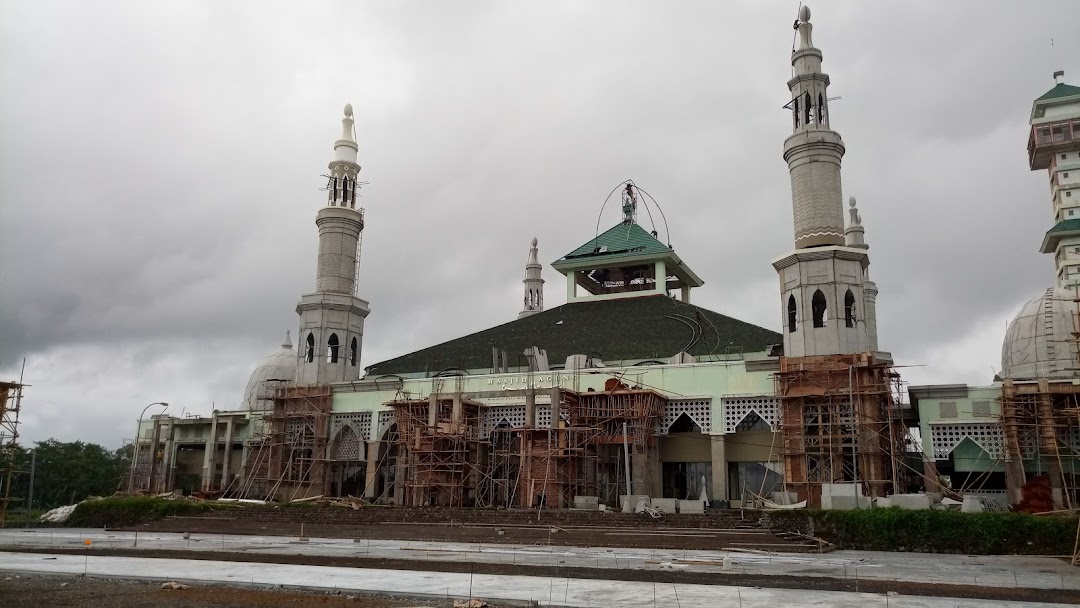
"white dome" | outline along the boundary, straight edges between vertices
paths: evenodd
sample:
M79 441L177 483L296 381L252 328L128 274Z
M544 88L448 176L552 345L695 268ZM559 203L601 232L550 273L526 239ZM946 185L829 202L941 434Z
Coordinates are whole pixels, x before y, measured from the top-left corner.
M1076 330L1077 296L1068 290L1057 288L1049 288L1043 293L1027 302L1008 326L1002 349L1001 361L1003 378L1017 379L1052 378L1071 378L1080 376L1080 365L1072 335Z
M272 388L267 386L266 380L286 380L290 382L295 381L297 369L297 357L287 333L286 342L278 349L263 359L251 374L244 393L244 403L249 410L263 409L269 405L265 400L273 396Z

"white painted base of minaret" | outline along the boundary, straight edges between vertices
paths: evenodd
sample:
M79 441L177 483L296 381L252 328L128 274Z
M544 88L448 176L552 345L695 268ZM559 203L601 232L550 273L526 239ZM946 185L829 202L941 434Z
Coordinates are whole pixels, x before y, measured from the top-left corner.
M864 272L869 262L866 250L837 246L796 250L774 261L773 266L778 272L781 284L782 327L784 338L784 356L795 357L860 353L874 350L870 343L867 324L862 316L867 307L864 285ZM824 327L814 327L813 296L819 289L827 301ZM854 327L847 327L844 302L848 289L853 293L855 304ZM792 296L796 304L794 332L789 324L788 305Z
M337 382L357 380L362 370L359 360L365 319L369 312L368 302L351 295L325 292L302 295L295 311L300 315L300 335L296 384L301 386L322 385ZM338 337L338 361L330 361L328 355L328 341L332 333ZM309 359L307 338L310 334L313 338L314 350ZM352 341L355 337L357 342L355 364L352 355Z

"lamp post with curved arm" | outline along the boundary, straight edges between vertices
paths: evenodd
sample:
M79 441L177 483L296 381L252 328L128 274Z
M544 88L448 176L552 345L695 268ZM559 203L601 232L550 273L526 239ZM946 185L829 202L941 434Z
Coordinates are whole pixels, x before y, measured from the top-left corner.
M153 402L146 406L140 415L137 421L137 427L131 465L129 475L129 486L128 491L133 493L135 480L135 469L139 453L139 449L140 443L139 438L139 434L141 430L141 422L144 417L147 410L154 405L159 405L163 406L163 411L167 408L169 404L165 402Z

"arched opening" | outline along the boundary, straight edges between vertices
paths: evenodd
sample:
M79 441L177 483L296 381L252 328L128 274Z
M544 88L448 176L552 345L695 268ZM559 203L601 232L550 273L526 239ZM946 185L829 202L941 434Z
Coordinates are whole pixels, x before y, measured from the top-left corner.
M306 339L306 343L305 356L307 362L313 362L314 358L315 346L315 340L313 334L309 333Z
M351 341L350 348L350 362L351 366L356 367L357 363L358 351L358 342L356 337L353 337Z
M818 97L817 114L817 121L820 126L826 124L825 110L824 99L823 95L819 93Z
M825 296L820 290L816 290L812 297L812 304L813 326L817 328L825 327L827 320L827 304Z
M855 326L855 297L849 288L845 295L844 303L845 325L850 328Z
M342 181L341 206L345 206L348 201L348 194L350 185L350 181L348 177L343 177Z
M794 124L794 128L798 129L800 125L800 106L798 96L793 101L792 107L793 107Z
M336 333L332 333L327 342L327 363L337 363L339 355L339 341Z
M797 328L797 304L794 295L790 295L787 304L787 325L789 333L794 333Z
M806 93L804 97L804 123L809 126L812 120L812 101L809 93Z

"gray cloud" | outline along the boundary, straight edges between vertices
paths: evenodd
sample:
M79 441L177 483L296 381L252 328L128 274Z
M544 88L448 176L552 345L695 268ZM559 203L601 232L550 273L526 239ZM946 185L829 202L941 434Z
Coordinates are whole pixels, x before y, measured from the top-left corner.
M790 190L781 149L790 127L784 110L795 4L721 3L417 3L95 3L11 2L0 38L0 227L0 375L11 377L28 357L27 437L84 437L116 445L144 403L164 399L190 411L237 404L249 370L296 322L293 308L299 294L312 288L321 178L346 100L356 107L367 214L359 294L372 302L362 361L366 364L513 319L529 238L539 236L542 260L549 262L592 236L604 195L629 176L660 200L677 251L706 281L697 303L764 326L778 326L776 278L768 262L791 247ZM1067 0L1039 6L912 2L899 8L871 3L823 2L814 6L815 37L833 81L833 122L846 141L844 193L857 195L866 224L879 300L881 343L908 365L911 380L987 381L1006 322L1020 302L1052 281L1052 262L1035 251L1049 223L1046 177L1025 170L1026 119L1032 100L1050 87L1054 68L1080 79L1080 41L1066 35L1080 8ZM560 276L546 268L548 306L564 301ZM608 209L600 227L614 222L618 211Z

